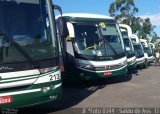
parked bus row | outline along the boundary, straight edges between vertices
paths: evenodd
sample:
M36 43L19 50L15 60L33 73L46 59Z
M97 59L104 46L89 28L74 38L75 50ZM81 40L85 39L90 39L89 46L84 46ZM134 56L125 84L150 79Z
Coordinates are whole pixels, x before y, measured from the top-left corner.
M138 67L147 67L148 63L152 61L152 51L149 44L145 41L140 40L137 36L132 34L132 30L128 25L120 24L120 25L111 17L102 15L90 14L63 14L61 9L58 5L53 5L51 0L0 0L0 77L0 108L19 108L31 106L56 100L62 97L62 85L61 72L63 73L62 78L68 80L91 80L115 77L122 77L127 76L128 71L132 71ZM54 12L55 9L59 11L61 15L56 18Z
M76 13L78 14L63 14L62 19L63 17L64 33L69 35L67 37L63 37L63 34L60 40L62 46L61 46L63 62L64 67L63 78L69 80L89 80L103 78L126 76L129 71L133 71L137 69L137 67L142 68L147 68L150 63L154 61L153 53L150 45L147 41L143 39L139 39L138 36L132 33L132 29L127 25L123 24L117 24L115 20L111 17L106 16L102 15L90 14L82 14ZM57 22L59 19L57 16Z

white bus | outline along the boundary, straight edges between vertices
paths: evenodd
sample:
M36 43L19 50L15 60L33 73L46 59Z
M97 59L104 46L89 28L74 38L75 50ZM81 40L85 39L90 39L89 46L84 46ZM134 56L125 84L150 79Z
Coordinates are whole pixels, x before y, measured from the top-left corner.
M66 32L68 31L69 34L67 38L64 37L62 40L63 42L63 51L65 52L64 59L64 66L65 70L68 75L66 76L70 79L76 79L89 80L103 78L113 77L126 76L127 70L127 59L125 53L124 45L120 30L116 22L113 18L106 16L102 15L90 14L65 14L61 17L63 17L64 24L67 28Z
M138 67L143 68L147 67L147 61L145 60L143 47L140 41L140 40L137 35L133 34L131 37L132 42L134 47L136 57L137 65Z
M155 44L153 43L148 43L152 46L150 47L155 50Z
M153 55L154 55L156 47L154 43L149 43L152 49L152 51ZM154 59L155 59L155 58L154 57Z
M61 75L59 61L59 51L55 26L55 21L54 10L53 12L54 7L51 0L0 0L0 108L18 108L35 105L52 101L59 99L61 96L61 86L62 84L61 79Z
M148 64L152 62L153 62L154 58L153 56L153 52L151 47L147 40L145 39L140 39L140 41L142 44L144 50L145 56L146 54L145 58L147 59L148 63Z
M121 30L122 35L125 47L127 56L128 69L131 71L134 71L135 70L137 65L136 62L136 58L133 45L130 36L131 38L132 33L132 29L130 28L131 27L125 24L119 24L119 26Z

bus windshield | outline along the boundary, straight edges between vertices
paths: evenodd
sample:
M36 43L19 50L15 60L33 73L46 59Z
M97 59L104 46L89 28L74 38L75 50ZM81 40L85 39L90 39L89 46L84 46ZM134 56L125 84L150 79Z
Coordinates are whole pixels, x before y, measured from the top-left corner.
M127 32L121 32L123 37L124 44L127 52L127 57L131 57L134 56L134 50L128 37Z
M137 58L140 58L144 56L144 54L142 48L140 44L134 44L133 47L134 45L135 54Z
M56 48L57 47L53 47L52 42L50 27L49 18L49 14L46 7L46 3L45 0L15 0L9 1L0 0L0 31L4 33L7 37L13 41L23 49L32 59L36 61L38 60L51 59L58 56L58 52ZM6 41L3 35L4 34L0 34L0 51L1 55L0 59L1 63L8 63L25 62L26 60L22 53L19 52L14 46L10 45L10 43Z
M100 57L103 56L110 57L114 57L120 54L123 54L124 52L124 50L121 41L120 36L116 27L116 24L107 24L104 22L96 22L90 23L85 22L83 23L75 23L74 26L76 34L75 42L75 46L78 53L83 55L96 56Z
M146 50L149 57L153 55L152 53L152 49L149 45L149 47L146 47Z

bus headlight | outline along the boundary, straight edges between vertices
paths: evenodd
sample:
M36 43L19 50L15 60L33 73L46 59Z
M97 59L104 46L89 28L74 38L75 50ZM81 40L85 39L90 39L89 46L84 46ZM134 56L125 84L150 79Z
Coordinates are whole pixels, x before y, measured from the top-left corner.
M131 64L137 61L135 60L137 59L134 59L130 61L129 64Z
M95 67L92 65L85 65L85 68L88 69L93 69Z
M126 60L122 62L121 61L120 65L123 66L127 64L127 60Z
M46 93L51 89L48 87L44 87L42 89L41 87L41 91L44 93Z
M89 69L93 69L95 67L92 65L86 64L80 63L76 65L82 68Z
M132 61L135 62L136 62L136 58Z

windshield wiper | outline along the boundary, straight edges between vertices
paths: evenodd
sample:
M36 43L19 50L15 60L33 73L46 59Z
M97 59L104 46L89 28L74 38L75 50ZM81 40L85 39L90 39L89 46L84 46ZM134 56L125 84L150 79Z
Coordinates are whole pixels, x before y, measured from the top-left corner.
M33 60L27 52L17 43L12 39L7 36L1 29L0 32L0 36L3 36L6 41L7 42L12 46L14 46L25 58L29 61L32 66L32 67L37 68L39 68L39 65L36 64L34 60L33 62Z
M138 50L137 53L138 53L138 57L140 57L142 55L141 51Z
M106 41L108 45L115 54L116 55L118 55L117 51L113 48L111 44L105 39L104 38L105 43Z
M111 49L115 54L115 55L119 55L118 54L116 51L111 45L104 37L102 34L103 41L106 42Z
M102 33L101 29L98 25L99 32L101 37L102 37L104 43L105 41L111 49L115 54L115 55L119 55L118 54L116 51L111 45L104 37ZM105 52L106 54L106 51Z

